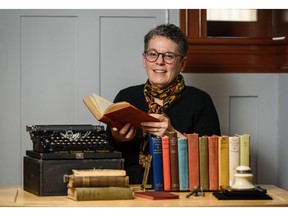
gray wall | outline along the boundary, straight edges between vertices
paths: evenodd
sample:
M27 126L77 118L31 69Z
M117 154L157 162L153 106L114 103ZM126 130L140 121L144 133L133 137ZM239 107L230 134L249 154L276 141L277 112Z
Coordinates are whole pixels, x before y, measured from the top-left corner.
M26 150L32 149L32 144L25 129L25 125L40 124L54 124L79 123L98 124L83 104L82 99L93 92L98 93L112 101L117 92L124 87L146 82L146 75L141 60L141 53L143 49L143 36L151 28L161 23L167 22L179 24L178 10L4 10L0 10L0 101L1 105L0 116L0 186L23 184L22 160ZM261 184L273 184L288 189L288 177L286 172L282 172L288 164L286 157L287 147L285 143L285 137L287 130L287 117L288 99L285 93L288 89L285 84L288 80L286 74L215 74L211 73L201 74L185 73L184 77L187 84L196 86L206 91L212 96L220 117L222 133L229 135L247 133L251 135L251 152L252 166L255 182Z

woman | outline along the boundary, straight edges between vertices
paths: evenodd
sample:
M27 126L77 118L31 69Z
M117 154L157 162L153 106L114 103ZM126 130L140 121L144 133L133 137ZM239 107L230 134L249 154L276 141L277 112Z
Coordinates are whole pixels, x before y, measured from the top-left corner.
M184 136L184 133L198 133L199 136L206 135L220 135L220 127L217 113L212 100L208 94L194 87L186 86L183 78L180 72L184 70L187 60L188 43L185 36L178 27L172 24L163 24L153 29L147 33L144 39L144 51L142 55L142 60L147 73L148 79L145 84L129 87L120 91L113 102L126 101L144 111L149 113L160 120L159 122L142 122L142 129L136 129L128 123L121 129L107 127L108 136L115 151L121 151L122 155L125 160L125 168L131 184L138 184L142 182L144 169L139 162L139 157L144 149L144 145L147 134L152 134L156 136L163 136L169 131L176 131L178 137Z

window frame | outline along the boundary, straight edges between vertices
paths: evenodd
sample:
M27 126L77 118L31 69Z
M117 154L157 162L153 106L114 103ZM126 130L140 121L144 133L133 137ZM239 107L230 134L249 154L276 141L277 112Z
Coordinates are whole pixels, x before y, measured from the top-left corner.
M211 37L207 36L207 30L206 9L180 9L180 28L186 35L188 39L189 47L187 55L188 59L186 68L183 72L200 73L283 73L288 72L288 41L286 36L284 40L273 40L274 37L285 36L286 33L283 27L285 25L281 19L281 11L270 9L257 10L259 15L266 18L255 25L253 22L254 28L258 28L258 36L253 35L245 37ZM239 23L231 22L237 28ZM249 29L250 28L246 28L248 33Z

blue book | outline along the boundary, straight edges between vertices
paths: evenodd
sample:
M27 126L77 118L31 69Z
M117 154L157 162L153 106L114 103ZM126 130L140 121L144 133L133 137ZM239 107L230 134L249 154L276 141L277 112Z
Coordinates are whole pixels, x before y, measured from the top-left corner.
M162 155L162 138L157 136L154 136L150 135L148 140L149 144L149 147L150 155L152 155L151 169L152 177L152 188L155 190L160 191L164 190L163 170Z
M188 149L187 151L188 143L188 139L185 137L179 137L178 140L178 156L179 174L179 190L188 190L189 188L189 183L188 170Z

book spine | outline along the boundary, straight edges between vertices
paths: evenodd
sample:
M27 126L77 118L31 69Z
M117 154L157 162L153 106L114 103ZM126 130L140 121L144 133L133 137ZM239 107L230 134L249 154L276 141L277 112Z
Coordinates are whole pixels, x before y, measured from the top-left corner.
M218 137L214 135L208 137L208 160L209 166L208 164L209 174L209 190L218 190L219 188L219 184L218 161Z
M232 136L230 137L229 138L229 186L233 186L233 185L235 182L235 176L234 176L236 172L236 168L240 165L240 151L239 153L240 138L236 136Z
M162 151L163 167L163 171L164 189L166 191L170 191L171 189L171 184L170 167L170 148L169 137L166 135L162 137Z
M67 186L70 187L103 187L107 186L124 187L128 187L129 183L129 176L75 176L71 175Z
M177 133L175 132L168 132L169 139L170 145L170 156L171 180L171 191L179 191L179 176L178 157L178 142Z
M209 188L209 179L208 160L208 137L206 136L202 136L200 137L199 138L199 162L200 180L200 187L202 187L202 189L207 191Z
M179 174L179 190L188 190L188 164L187 145L187 138L185 137L179 137L178 140L178 156Z
M219 162L218 166L219 178L219 188L223 188L224 189L228 187L229 185L229 137L227 136L221 136L219 137L218 138L218 160Z
M153 189L158 191L160 190L164 190L163 183L164 183L163 178L163 171L162 152L162 138L158 136L154 136L150 135L148 139L150 155L152 155L151 170L152 168L152 187Z
M246 166L250 167L249 159L250 157L250 135L246 134L244 134L239 136L240 138L240 165L242 166Z
M191 133L193 134L185 134L188 140L188 144L187 148L188 154L188 165L189 183L189 190L192 190L195 186L199 186L200 185L199 180L199 134L195 133Z
M128 187L129 188L123 187L81 187L77 188L68 188L67 194L68 198L79 201L90 200L118 200L129 199L133 199L133 192L132 188Z

